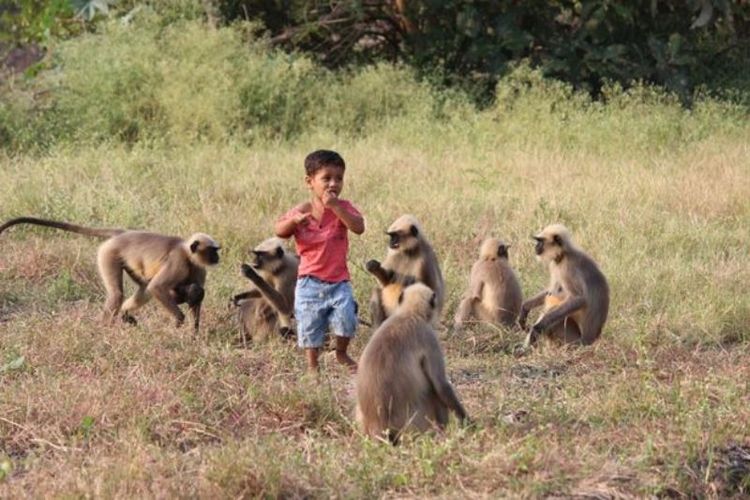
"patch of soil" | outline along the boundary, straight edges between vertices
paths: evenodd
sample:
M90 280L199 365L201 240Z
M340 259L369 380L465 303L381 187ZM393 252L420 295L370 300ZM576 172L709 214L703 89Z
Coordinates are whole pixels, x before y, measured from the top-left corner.
M556 378L563 374L567 368L561 365L559 366L551 365L553 366L538 366L526 364L519 364L512 366L510 371L513 376L520 379Z
M0 46L0 80L6 78L10 75L23 73L27 69L41 60L44 56L44 52L42 48L34 44L17 47Z
M725 447L717 449L696 461L690 469L696 483L696 487L701 490L708 488L710 494L723 498L750 495L750 443L740 444L734 443Z

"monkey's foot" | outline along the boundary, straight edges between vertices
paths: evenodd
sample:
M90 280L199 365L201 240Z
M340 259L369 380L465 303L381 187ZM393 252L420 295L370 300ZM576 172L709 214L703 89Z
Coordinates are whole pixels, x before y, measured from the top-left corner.
M458 335L464 333L465 326L464 326L463 322L456 322L447 329L447 333L450 335Z
M524 342L523 347L524 350L528 350L535 345L538 339L538 334L532 330L530 331L529 331Z
M121 317L122 322L133 326L137 325L137 320L133 316L128 313L123 313Z
M293 329L288 327L281 327L279 330L279 334L282 338L286 340L290 340L294 338L296 335Z

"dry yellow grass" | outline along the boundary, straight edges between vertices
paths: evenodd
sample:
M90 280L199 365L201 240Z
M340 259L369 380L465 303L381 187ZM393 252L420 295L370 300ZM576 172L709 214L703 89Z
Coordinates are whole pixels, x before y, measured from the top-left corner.
M1 218L30 213L92 224L139 227L183 235L199 229L211 233L225 245L224 263L210 275L203 334L199 339L165 325L164 312L151 303L143 312L141 326L104 328L97 322L103 295L95 270L94 241L53 231L13 229L1 236L0 280L0 461L11 465L0 485L0 496L187 497L243 496L492 496L599 495L604 498L647 494L719 495L747 490L747 470L739 481L719 466L731 443L749 445L748 330L750 315L747 227L750 220L750 178L747 141L720 136L663 152L623 151L621 155L566 151L552 145L514 146L455 132L424 144L425 136L399 137L390 134L342 142L324 132L297 142L253 147L198 145L170 149L107 147L59 149L44 157L18 156L3 159L0 170ZM385 254L384 228L400 213L411 212L421 220L440 257L448 287L447 317L451 315L463 290L478 242L490 233L514 242L510 257L528 295L545 284L545 272L533 258L529 234L550 221L565 222L580 245L597 258L611 283L613 302L602 340L592 348L567 350L548 345L521 358L512 355L520 335L481 326L444 341L450 375L477 427L450 430L443 436L426 436L393 448L362 439L352 421L352 379L335 365L326 365L320 385L303 377L304 360L292 347L278 342L239 350L233 345L237 331L226 305L229 295L246 287L237 270L247 248L270 234L273 219L304 196L301 160L314 147L336 147L348 162L344 194L367 215L368 232L351 240L351 266L356 295L363 305L374 282L363 269L364 260ZM364 326L352 350L357 356L370 333Z

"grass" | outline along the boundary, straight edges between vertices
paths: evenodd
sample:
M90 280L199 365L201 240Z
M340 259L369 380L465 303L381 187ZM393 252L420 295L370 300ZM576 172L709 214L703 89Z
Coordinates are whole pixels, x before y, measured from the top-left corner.
M182 81L145 78L162 113L136 141L104 126L102 138L81 130L74 136L47 114L43 133L17 115L7 130L21 138L0 157L0 219L31 214L94 225L142 228L186 236L195 231L207 231L224 245L222 264L210 272L201 336L170 327L161 308L149 303L138 327L102 327L98 320L104 294L95 270L95 240L50 230L17 227L0 237L0 497L413 497L671 496L718 497L748 495L750 309L747 229L750 225L749 127L743 109L707 98L688 111L662 93L649 88L611 89L605 102L593 102L524 68L502 83L496 107L477 112L458 98L420 86L403 68L381 66L348 80L311 66L294 75L278 69L278 78L300 78L288 88L269 70L256 85L278 90L316 85L302 111L284 108L293 98L270 101L306 121L316 106L329 113L319 127L305 121L291 128L280 118L251 138L233 128L238 115L220 113L222 103L233 102L234 86L212 87L205 102ZM356 297L364 305L375 281L363 270L366 259L385 255L384 228L401 213L416 214L437 251L447 283L446 322L456 308L481 239L492 234L512 242L511 259L527 296L545 286L546 272L534 258L529 234L551 222L563 222L599 264L611 283L612 305L602 339L591 348L567 349L546 345L523 356L514 355L519 333L480 326L442 340L451 379L476 425L410 439L396 448L363 439L353 421L353 383L346 371L328 361L319 384L305 377L302 353L281 342L237 348L237 326L227 304L230 295L248 287L238 270L248 248L270 235L274 218L307 196L302 180L304 155L319 147L338 149L348 162L344 195L364 211L368 229L362 237L351 236L350 266ZM209 47L231 47L231 33L160 32L167 51L180 52L204 38ZM72 117L98 120L123 109L115 95L65 105ZM402 114L394 103L382 124L375 117L390 81L409 105ZM105 37L104 53L130 50L122 33ZM197 133L178 108L195 109L204 124ZM358 357L372 332L362 326L351 351ZM180 69L155 60L140 67L174 75ZM52 137L42 149L23 146L23 137ZM257 59L273 68L279 56L258 52ZM66 64L66 82L86 81ZM144 59L160 54L141 39ZM333 127L338 112L346 127Z
M204 229L225 244L224 263L210 274L203 334L199 339L164 325L164 312L152 304L143 311L143 326L104 328L97 321L103 295L95 270L93 240L52 231L15 228L2 236L0 360L9 364L23 355L22 366L2 372L0 442L14 469L0 486L8 496L360 496L401 495L537 496L601 491L642 495L674 490L683 494L711 494L713 475L694 471L704 458L733 443L747 444L748 326L750 307L744 286L748 279L746 237L750 196L745 143L719 138L651 157L626 159L553 149L475 148L473 137L424 149L378 137L343 143L318 137L296 143L249 148L202 145L167 150L113 146L57 151L45 157L17 156L2 161L2 218L30 213L104 225L143 227L178 235ZM479 327L444 341L450 376L477 426L472 429L451 428L444 436L424 436L395 449L362 440L352 421L352 380L335 365L327 365L320 385L305 379L303 357L288 345L272 343L243 350L233 346L238 331L226 306L229 295L246 287L237 270L247 248L269 235L274 218L304 195L300 161L316 145L337 147L348 161L345 193L367 216L368 232L351 240L351 266L357 298L364 305L374 281L362 269L365 259L385 254L384 227L401 212L413 212L422 222L441 259L448 287L447 318L456 306L480 239L493 233L514 242L511 256L527 295L542 287L546 279L526 235L551 221L568 223L579 243L598 259L612 286L612 313L601 341L591 349L566 350L549 346L518 359L512 353L519 334ZM352 352L359 354L371 332L362 327ZM576 181L576 189L558 189L567 178Z

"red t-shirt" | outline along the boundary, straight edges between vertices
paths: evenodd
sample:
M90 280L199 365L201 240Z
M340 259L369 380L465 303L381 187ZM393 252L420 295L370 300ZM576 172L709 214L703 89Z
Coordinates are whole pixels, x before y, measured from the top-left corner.
M298 276L313 276L321 280L331 282L340 282L350 279L347 264L348 242L348 229L332 210L325 208L320 222L311 216L308 223L297 225L293 234L300 259ZM339 202L344 210L355 216L361 216L360 212L347 200L340 199ZM303 213L299 207L295 207L282 216L280 220L286 220Z

